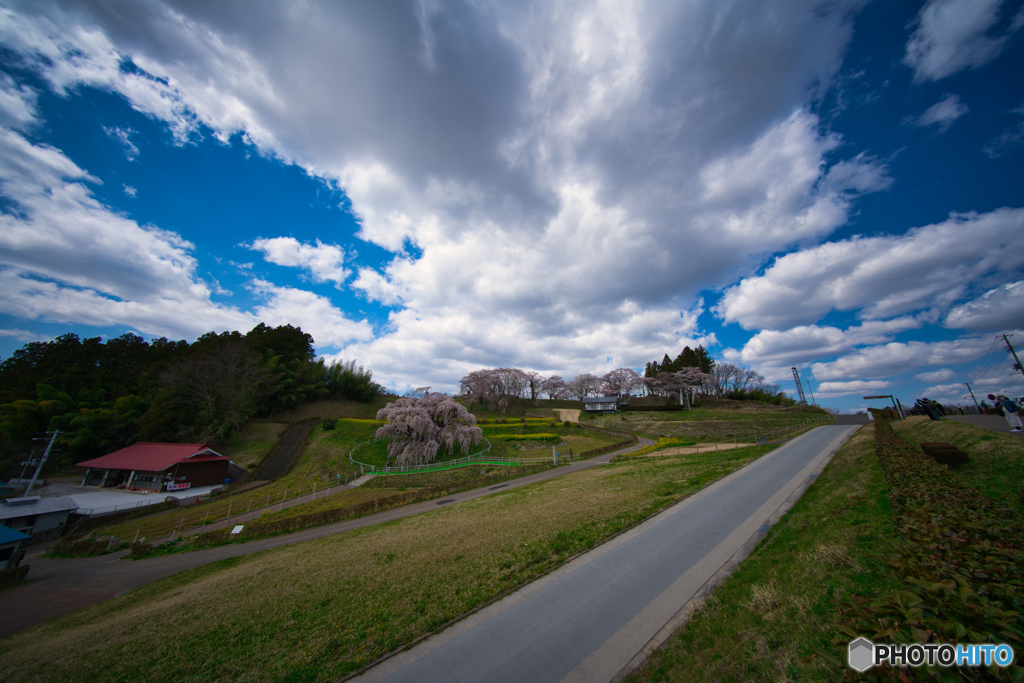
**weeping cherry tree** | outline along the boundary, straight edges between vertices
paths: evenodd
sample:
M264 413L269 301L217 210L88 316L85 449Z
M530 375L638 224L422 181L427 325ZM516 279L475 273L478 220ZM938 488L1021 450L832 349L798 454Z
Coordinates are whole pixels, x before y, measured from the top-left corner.
M431 393L421 398L401 398L388 404L377 413L376 420L388 422L378 429L375 435L376 440L391 439L388 448L388 461L400 465L414 465L425 464L436 458L439 452L450 457L455 457L459 454L469 454L482 438L482 429L476 426L475 417L462 405L450 397L439 393Z

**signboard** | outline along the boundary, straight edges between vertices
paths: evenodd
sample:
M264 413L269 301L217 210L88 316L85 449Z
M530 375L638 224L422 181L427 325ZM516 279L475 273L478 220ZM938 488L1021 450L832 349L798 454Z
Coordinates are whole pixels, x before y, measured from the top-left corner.
M891 398L891 395L880 395L876 396L865 396L862 398L866 400L875 399L886 399Z
M234 527L230 533L230 535L234 535L239 534L242 530L244 525L238 525Z
M189 489L190 487L190 482L183 482L185 483L175 484L171 483L167 484L166 489L167 491Z

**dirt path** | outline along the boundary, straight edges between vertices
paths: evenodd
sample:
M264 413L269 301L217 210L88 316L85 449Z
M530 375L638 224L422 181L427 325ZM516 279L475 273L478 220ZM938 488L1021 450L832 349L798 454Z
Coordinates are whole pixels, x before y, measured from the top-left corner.
M664 456L729 450L757 445L753 443L724 443L712 442L714 443L696 444L695 446L679 447L673 447L647 454L639 457L655 457Z

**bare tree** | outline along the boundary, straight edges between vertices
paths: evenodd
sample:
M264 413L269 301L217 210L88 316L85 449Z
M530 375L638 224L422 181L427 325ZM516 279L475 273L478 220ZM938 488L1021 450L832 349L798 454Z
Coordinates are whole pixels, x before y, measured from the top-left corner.
M415 465L427 463L436 458L439 451L446 455L469 454L471 448L479 443L482 436L482 429L476 426L475 417L461 404L452 398L439 393L432 393L420 398L402 398L388 404L377 413L376 419L388 422L375 433L376 440L390 438L388 449L389 463L392 459L399 465Z
M541 389L551 399L567 399L572 396L566 383L561 376L554 375L542 381Z
M572 396L580 400L582 400L591 395L596 395L600 390L602 380L589 373L584 373L579 375L569 382L567 386Z
M606 393L618 396L628 396L642 385L642 381L640 375L633 370L628 368L618 368L607 373L601 378L603 383L603 389Z

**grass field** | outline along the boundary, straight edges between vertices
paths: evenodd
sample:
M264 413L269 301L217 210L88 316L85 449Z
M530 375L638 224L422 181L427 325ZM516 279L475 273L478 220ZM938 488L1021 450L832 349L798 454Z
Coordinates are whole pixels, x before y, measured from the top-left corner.
M688 411L646 412L627 412L597 418L587 423L609 429L628 432L653 439L665 437L704 442L723 441L752 441L754 437L776 431L799 426L803 422L826 415L823 411L809 410L805 407L783 408L772 406L759 406L728 409L699 407Z
M771 449L758 447L723 452L634 461L591 469L397 521L276 550L254 554L187 571L115 599L15 635L0 642L5 676L13 680L196 681L200 680L321 681L344 675L541 575L572 556L629 527Z
M695 602L688 622L627 681L631 683L700 680L741 681L839 681L845 673L845 651L834 644L844 619L838 608L840 602L862 602L900 585L899 578L885 561L894 539L888 486L874 453L874 425L863 428L839 451L814 484L728 579L708 597ZM836 661L822 656L822 650Z
M1021 513L1024 508L1024 440L1009 434L1002 434L971 425L950 420L933 421L922 415L891 423L893 429L899 436L912 443L931 442L945 442L952 443L968 454L971 460L956 471L956 476L961 477L986 495L1002 502Z

